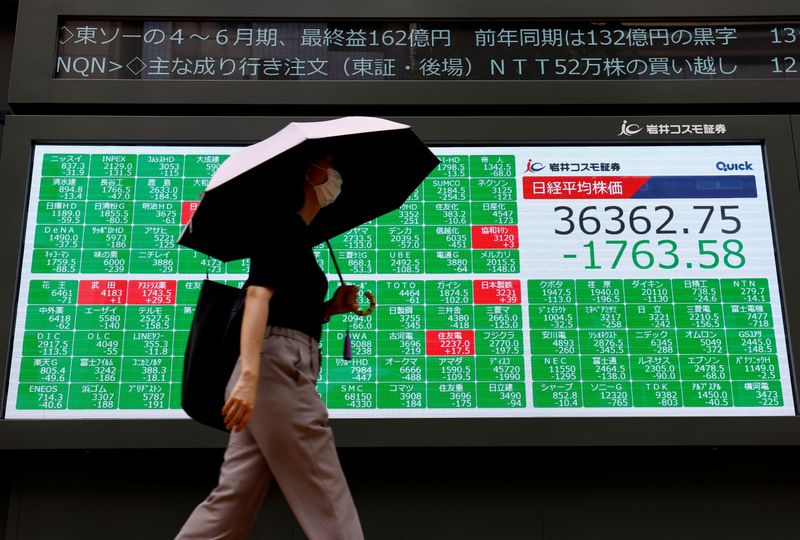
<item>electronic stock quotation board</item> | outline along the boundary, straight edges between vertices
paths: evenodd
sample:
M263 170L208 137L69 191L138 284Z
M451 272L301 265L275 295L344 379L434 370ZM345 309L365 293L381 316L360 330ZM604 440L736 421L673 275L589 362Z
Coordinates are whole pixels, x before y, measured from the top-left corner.
M718 145L433 147L442 161L401 208L331 240L346 280L374 293L378 304L371 317L337 316L324 328L318 389L333 418L794 415L780 281L777 272L769 196L761 145ZM248 274L248 260L223 263L174 244L214 171L235 148L199 146L35 146L11 356L6 418L184 418L180 405L183 355L202 277L241 285ZM335 270L324 246L316 247L316 257L336 287ZM344 330L352 332L353 360L341 359Z

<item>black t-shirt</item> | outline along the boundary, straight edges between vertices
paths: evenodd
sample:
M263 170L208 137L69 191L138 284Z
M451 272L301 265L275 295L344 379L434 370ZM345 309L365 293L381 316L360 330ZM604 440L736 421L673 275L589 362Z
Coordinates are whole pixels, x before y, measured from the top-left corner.
M262 244L251 257L250 275L244 286L255 285L273 288L274 292L269 307L268 324L299 330L319 341L321 335L322 309L327 290L327 279L317 263L313 253L308 227L298 214L292 212L281 224L280 228L274 228L267 234Z

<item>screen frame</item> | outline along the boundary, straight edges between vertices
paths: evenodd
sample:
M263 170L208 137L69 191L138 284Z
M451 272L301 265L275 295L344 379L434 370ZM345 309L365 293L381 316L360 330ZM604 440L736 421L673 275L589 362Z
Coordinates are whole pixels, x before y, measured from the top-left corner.
M763 144L767 180L770 192L779 279L781 285L790 364L800 356L800 339L792 340L791 335L800 335L800 317L792 308L800 305L800 247L793 237L800 200L797 171L800 166L800 144L793 140L792 124L800 125L800 119L778 116L598 117L394 117L390 119L412 125L424 141L433 146L487 145L688 144ZM758 445L800 444L800 416L778 417L677 417L390 419L331 419L339 446L537 446L632 445ZM208 145L246 144L262 139L292 121L314 121L322 117L136 117L10 116L7 121L0 164L5 196L0 201L0 222L7 233L0 240L0 250L7 255L0 260L0 343L7 344L6 352L0 360L0 387L5 408L11 349L11 332L16 309L16 293L19 283L23 235L34 144L89 144ZM0 425L0 449L52 448L217 447L225 444L226 435L188 420L1 420ZM644 125L650 123L726 124L726 133L710 135L648 135L645 131L623 137L620 127L624 121ZM791 373L794 389L800 388L799 369ZM795 392L795 409L800 411L800 399Z

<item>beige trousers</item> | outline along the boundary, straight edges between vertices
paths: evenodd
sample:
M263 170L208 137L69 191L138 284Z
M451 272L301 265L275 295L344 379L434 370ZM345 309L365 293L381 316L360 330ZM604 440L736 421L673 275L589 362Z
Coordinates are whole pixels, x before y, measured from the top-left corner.
M259 379L255 408L247 427L239 433L231 432L220 473L218 485L192 513L176 538L180 540L242 539L247 536L272 479L276 480L302 528L310 540L355 540L363 538L359 518L339 462L331 429L328 425L328 413L315 388L320 366L320 353L318 343L302 332L278 327L268 327L262 349ZM225 390L227 398L239 376L238 363Z

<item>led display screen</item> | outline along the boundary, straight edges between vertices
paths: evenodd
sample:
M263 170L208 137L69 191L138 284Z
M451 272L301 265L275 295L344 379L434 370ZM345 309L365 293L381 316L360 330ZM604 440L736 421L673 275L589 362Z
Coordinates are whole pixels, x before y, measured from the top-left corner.
M378 307L370 317L337 316L324 328L318 389L333 418L426 418L569 416L742 416L795 414L768 190L761 145L533 146L468 146L432 148L443 161L399 209L331 240L345 279L375 294ZM213 279L241 286L249 270L248 261L221 262L174 244L213 172L235 148L200 146L35 146L12 350L6 418L185 418L180 406L183 356L199 287L206 273ZM333 291L338 281L325 246L314 250ZM341 359L343 336L350 329L354 359Z

